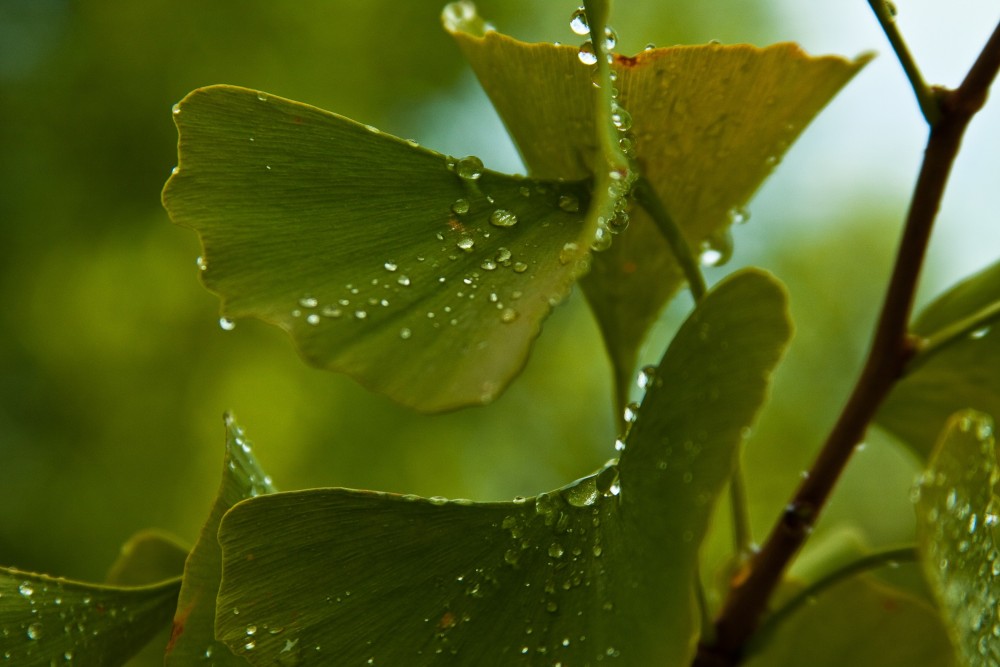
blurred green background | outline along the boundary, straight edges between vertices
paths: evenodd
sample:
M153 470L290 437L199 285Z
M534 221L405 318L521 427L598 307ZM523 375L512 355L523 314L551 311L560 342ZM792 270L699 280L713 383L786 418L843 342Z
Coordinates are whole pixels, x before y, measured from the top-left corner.
M442 0L264 2L1 0L0 5L0 520L0 564L100 581L126 539L139 528L160 527L193 542L216 491L223 452L223 410L234 409L279 489L338 486L493 500L550 489L593 470L614 454L610 377L597 331L578 293L558 309L545 328L523 377L493 406L434 417L416 415L366 392L347 378L314 371L300 362L283 332L254 321L240 321L232 333L219 329L216 299L198 284L196 235L170 224L159 203L160 190L177 158L170 107L192 88L215 83L239 84L314 104L451 154L479 154L490 168L521 171L515 150L438 19ZM620 0L612 17L623 53L673 43L799 41L813 53L883 52L809 129L751 206L753 221L735 230L736 254L729 266L708 271L711 282L742 264L771 268L789 285L798 334L746 456L756 535L762 538L838 411L862 356L926 134L907 86L863 0L828 4L741 0ZM922 300L997 257L1000 223L993 200L1000 168L1000 114L995 103L976 119L955 172L921 290ZM907 539L913 529L908 491L916 464L890 439L875 432L844 480L819 531L855 524L873 544ZM897 0L900 24L932 81L956 84L998 17L985 3ZM575 1L482 0L479 11L503 31L528 40L574 41L567 22ZM655 329L643 361L655 361L691 302L681 295ZM721 528L711 548L723 549L728 537Z

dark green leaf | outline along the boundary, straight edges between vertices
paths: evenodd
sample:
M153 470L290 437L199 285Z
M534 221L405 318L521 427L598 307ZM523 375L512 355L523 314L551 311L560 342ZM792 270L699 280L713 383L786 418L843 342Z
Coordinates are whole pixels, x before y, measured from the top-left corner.
M133 536L122 548L119 557L110 570L105 583L118 586L142 586L156 583L182 575L189 549L173 536L156 530L144 530Z
M241 502L225 515L219 534L224 561L217 620L219 637L256 665L297 664L311 658L330 664L429 665L591 664L620 657L624 665L684 664L690 657L696 630L692 592L698 552L716 499L731 472L737 447L764 399L769 375L790 335L783 292L770 276L751 270L725 281L712 291L679 331L650 385L619 462L566 487L536 497L500 503L476 503L341 489L322 489L272 495Z
M48 667L54 664L109 665L122 665L168 624L176 602L180 581L175 579L151 586L123 588L78 582L0 567L0 657L7 665Z
M941 436L918 486L917 523L925 573L939 602L945 622L964 665L971 667L1000 665L1000 620L997 616L997 606L1000 601L1000 468L992 418L973 411L962 411L951 418Z
M310 364L350 374L372 389L420 410L444 410L494 399L523 366L532 340L554 304L564 297L584 265L588 236L582 219L588 205L587 190L580 185L543 182L501 175L415 146L339 116L299 103L237 87L217 86L194 91L174 109L180 135L179 166L164 190L164 203L174 222L197 229L204 245L202 276L207 287L221 296L225 318L255 316L287 329Z
M221 518L228 509L241 500L275 491L270 479L261 469L253 455L251 445L232 415L225 416L226 428L226 451L221 482L216 500L203 527L198 541L187 560L184 570L184 578L174 618L172 637L168 646L165 664L183 666L198 663L210 658L213 665L246 665L245 661L231 653L225 645L215 640L215 605L221 577L222 560L217 535Z
M936 344L925 360L918 357L916 367L895 388L878 415L878 423L903 440L923 459L928 457L937 437L950 415L961 409L970 408L989 414L1000 414L1000 341L995 322L1000 317L1000 262L958 283L924 310L913 325L913 331ZM971 329L962 325L968 322L974 323ZM990 312L995 324L991 327L989 321Z
M729 256L728 226L746 217L745 205L800 133L837 92L871 57L865 56L852 61L837 57L809 57L795 44L777 44L766 48L719 44L651 49L632 57L616 55L613 63L620 103L631 119L619 137L632 143L641 168L696 253L708 248L723 261ZM534 176L577 178L606 173L595 115L591 69L579 62L578 47L523 43L496 32L472 33L448 26L518 146L525 163ZM631 383L638 348L663 306L684 279L664 238L643 210L632 209L630 223L621 214L608 226L612 230L628 224L628 231L617 236L609 250L593 255L591 272L582 283L600 325L620 385Z

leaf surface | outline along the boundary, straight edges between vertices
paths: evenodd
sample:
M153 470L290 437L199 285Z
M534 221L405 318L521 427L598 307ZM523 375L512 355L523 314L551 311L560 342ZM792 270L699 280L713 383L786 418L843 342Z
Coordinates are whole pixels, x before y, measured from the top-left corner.
M220 297L225 318L258 317L288 331L309 364L347 373L371 389L422 411L440 411L493 400L521 369L540 324L585 267L588 190L580 184L547 182L506 176L483 169L479 160L454 160L315 107L233 86L215 86L191 92L174 110L179 133L179 167L164 188L164 204L174 222L197 229L204 246L202 279Z
M0 567L0 657L8 664L29 667L48 667L53 664L122 665L155 635L167 626L176 602L180 581L175 579L144 587L117 587L79 582Z
M612 65L624 117L618 119L619 135L696 254L708 248L724 262L732 250L727 228L748 216L744 206L801 132L870 58L867 54L852 61L837 57L810 57L795 44L783 43L765 47L717 44L650 49L631 57L616 54ZM578 46L525 43L493 31L477 32L450 30L508 128L532 176L578 178L605 173L598 138L604 129L596 126L590 68L579 61ZM636 208L608 223L612 232L628 224L628 230L616 236L609 249L595 254L582 285L603 333L619 386L631 384L638 349L651 325L684 277L663 236L644 210Z
M241 500L275 492L274 486L257 462L250 443L232 415L225 415L226 430L226 450L220 487L215 501L197 542L185 564L183 581L174 616L171 638L166 651L165 665L181 667L209 660L215 665L245 665L246 661L233 654L225 645L215 640L216 599L221 579L222 557L217 535L222 517L227 510Z
M737 448L763 401L770 373L790 336L783 290L768 275L750 270L721 282L688 319L667 351L627 437L620 461L561 489L512 502L480 503L340 489L320 489L264 496L239 503L225 515L219 534L224 560L217 620L219 637L255 665L298 664L313 660L342 664L429 665L594 664L619 657L621 665L682 664L690 657L697 628L692 612L697 556L716 499L731 472Z
M174 536L155 530L145 530L136 534L122 547L120 555L110 570L106 579L107 584L119 586L139 586L152 584L180 576L183 572L184 566L189 550Z
M938 600L942 615L963 665L972 667L1000 664L1000 621L996 613L1000 595L1000 464L991 417L968 410L955 414L948 422L920 480L916 507L918 532L925 574Z
M877 416L877 422L910 446L921 459L926 459L934 446L938 435L950 416L957 411L970 408L992 415L1000 414L1000 327L995 323L1000 317L1000 263L996 263L959 283L939 297L922 312L913 325L913 332L931 340L957 325L961 331L963 321L977 320L980 324L966 333L951 338L896 385ZM991 312L992 326L988 317Z
M943 667L952 663L952 649L937 612L926 603L865 576L856 576L826 589L784 621L762 649L746 663L747 667L844 667L910 667L914 665L932 665Z

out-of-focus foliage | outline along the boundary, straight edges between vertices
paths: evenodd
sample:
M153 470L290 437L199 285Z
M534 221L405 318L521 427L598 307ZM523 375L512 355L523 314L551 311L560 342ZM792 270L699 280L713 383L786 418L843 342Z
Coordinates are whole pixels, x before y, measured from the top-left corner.
M193 543L218 486L218 418L227 407L236 410L259 443L271 473L287 488L340 485L455 497L503 499L551 488L602 464L614 432L609 371L594 324L577 297L555 312L524 375L491 409L424 419L366 392L349 380L303 368L279 331L247 321L231 333L219 330L216 299L198 284L194 235L168 224L158 194L177 157L170 107L190 90L212 82L242 84L314 104L456 154L480 153L489 168L514 158L457 49L439 28L440 0L347 2L245 3L6 0L0 8L0 297L0 564L100 581L129 535L150 525L164 528ZM837 118L859 123L875 114L869 100L849 88L785 160L752 208L752 221L736 230L734 264L708 274L713 281L740 263L764 263L788 284L797 334L746 456L754 528L763 535L832 420L861 357L904 204L886 197L880 173L862 172L861 151L849 133L830 134ZM620 2L612 19L625 53L656 44L752 41L760 44L799 38L781 19L778 2ZM818 532L850 520L876 545L912 536L912 509L906 497L914 466L893 442L875 432L848 472ZM519 38L570 41L567 18L577 3L483 0L480 12ZM688 302L683 298L654 329L654 339L640 352L643 362L657 359ZM827 208L805 207L804 196L850 181L852 195ZM708 552L717 561L728 548L727 526L720 520ZM910 177L916 150L888 165ZM914 120L886 114L875 121L883 129ZM861 91L875 66L896 69L885 57L858 78ZM947 268L947 256L938 255L932 266ZM934 294L932 272L924 292Z

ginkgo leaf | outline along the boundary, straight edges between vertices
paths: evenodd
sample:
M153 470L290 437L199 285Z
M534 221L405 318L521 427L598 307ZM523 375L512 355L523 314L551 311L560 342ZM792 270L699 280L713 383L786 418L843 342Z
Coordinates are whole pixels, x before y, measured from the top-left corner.
M512 502L482 503L339 489L321 489L269 495L240 502L225 515L218 535L223 549L223 578L218 601L217 634L234 651L256 665L304 663L394 665L477 665L543 664L584 666L615 659L627 665L688 664L696 636L692 583L696 578L698 552L717 498L731 473L737 448L765 398L769 375L791 335L783 290L768 275L750 270L723 281L704 300L680 330L653 378L619 457L598 472L561 489Z
M939 602L941 613L963 665L970 667L985 667L1000 664L1000 621L997 617L997 605L1000 600L1000 460L996 446L993 420L989 416L970 410L955 414L948 422L917 486L917 524L924 572Z
M586 267L589 191L583 184L550 182L506 176L486 170L477 158L454 160L320 109L243 88L215 86L193 92L174 108L179 135L179 166L165 187L163 201L173 221L197 229L204 247L200 273L206 286L221 297L224 322L251 315L286 328L309 364L350 374L371 389L420 410L437 411L493 400L521 369L542 321Z
M226 434L226 448L221 482L215 502L203 527L198 541L188 558L184 568L184 577L175 612L171 637L166 649L165 665L181 667L209 660L213 665L246 665L245 661L232 653L225 645L215 639L215 604L221 578L222 557L217 537L220 522L225 512L240 500L274 492L275 488L254 457L251 444L232 415L225 415Z
M55 664L122 665L155 635L167 626L176 602L180 582L178 578L143 587L120 587L86 583L0 567L0 657L7 664L23 667L48 667Z
M871 58L866 55L851 61L838 57L809 57L797 45L784 43L766 47L716 44L649 49L632 57L616 55L613 62L620 111L614 120L620 137L694 251L709 250L714 262L722 263L730 255L729 226L746 218L746 203L800 133L846 82ZM590 67L580 62L578 46L524 43L494 31L461 30L446 21L446 25L469 61L519 149L530 174L539 177L582 178L602 171L593 104L588 103L593 91ZM619 387L630 384L640 344L665 303L683 282L683 275L664 238L645 212L633 206L631 211L607 221L611 232L627 227L605 251L593 255L591 273L581 282L603 333Z
M928 457L942 428L952 414L962 409L971 408L987 414L1000 414L1000 327L1000 263L997 263L958 283L929 305L914 322L913 331L927 340L931 346L901 381L896 385L877 416L877 422L902 440L923 460Z

